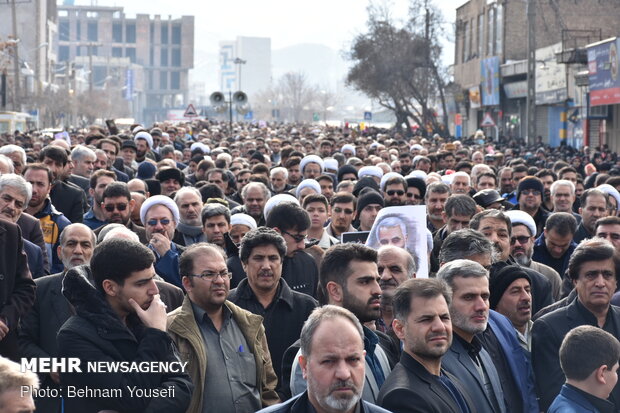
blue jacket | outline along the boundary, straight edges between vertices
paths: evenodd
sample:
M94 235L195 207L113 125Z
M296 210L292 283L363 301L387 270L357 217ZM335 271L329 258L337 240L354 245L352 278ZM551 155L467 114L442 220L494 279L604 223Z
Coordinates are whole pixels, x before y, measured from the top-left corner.
M183 288L179 271L179 259L182 253L186 249L172 242L171 241L171 246L165 255L161 256L154 251L156 258L156 262L154 266L156 273L162 277L166 281L182 289Z
M523 413L539 413L540 411L536 396L533 371L530 358L524 351L517 339L515 330L512 324L507 318L493 310L490 310L489 321L489 325L501 346L515 381L521 393L523 401Z
M555 399L551 405L547 413L600 413L600 411L593 406L587 399L572 388L564 384L561 389L560 394Z

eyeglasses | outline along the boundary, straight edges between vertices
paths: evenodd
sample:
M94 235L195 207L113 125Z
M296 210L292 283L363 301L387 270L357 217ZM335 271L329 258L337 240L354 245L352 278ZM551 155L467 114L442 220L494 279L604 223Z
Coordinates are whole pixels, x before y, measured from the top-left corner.
M391 196L396 195L401 196L405 194L405 191L401 190L389 190L385 192L388 194L386 195Z
M308 237L307 235L297 234L292 234L286 231L282 230L282 233L287 235L294 239L294 241L298 243L306 240Z
M211 281L215 279L219 276L224 280L233 278L232 277L232 273L227 270L222 270L224 271L218 272L206 271L200 274L191 274L188 276L204 279L206 279Z
M423 197L419 195L418 195L408 192L407 195L408 198L412 198L412 197L418 200L424 199L423 198Z
M146 224L153 227L157 225L158 222L163 226L170 224L171 220L166 218L162 218L164 219L152 219L147 221Z
M112 212L116 209L119 211L125 211L127 208L128 204L126 203L121 203L117 204L108 204L103 206L104 209L108 212Z
M513 245L517 242L522 245L527 243L530 239L530 237L526 236L518 236L514 237L511 237L510 243Z

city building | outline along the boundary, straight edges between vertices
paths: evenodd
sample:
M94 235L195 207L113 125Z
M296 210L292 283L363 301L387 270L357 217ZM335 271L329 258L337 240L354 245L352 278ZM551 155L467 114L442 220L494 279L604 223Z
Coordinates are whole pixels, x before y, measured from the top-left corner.
M127 101L135 119L148 124L166 119L167 109L184 105L189 100L189 88L188 71L193 68L194 54L194 16L184 16L177 19L163 18L159 15L138 14L134 17L126 16L122 7L58 5L58 61L61 66L64 61L71 70L82 69L82 73L86 73L89 90L111 90L111 95Z
M268 87L271 83L271 38L245 37L237 37L236 41L230 41L220 42L219 65L219 79L220 91L226 95L229 91L235 92L239 90L244 92L249 96L250 100L254 94Z
M457 9L454 72L454 80L464 91L458 110L462 120L464 136L472 135L478 128L483 128L487 136L525 137L527 133L526 119L528 22L527 17L527 0L470 0ZM587 80L584 85L584 71L588 71L586 45L616 35L620 10L614 2L575 0L530 0L536 13L535 23L536 135L543 137L543 142L556 146L562 143L578 146L588 143L593 147L604 141L609 132L609 122L596 116L586 123L587 99Z

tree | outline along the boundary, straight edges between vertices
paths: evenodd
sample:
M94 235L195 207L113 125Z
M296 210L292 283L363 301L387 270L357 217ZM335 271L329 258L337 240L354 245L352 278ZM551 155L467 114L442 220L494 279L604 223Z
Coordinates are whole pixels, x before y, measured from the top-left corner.
M354 63L347 76L347 84L377 100L380 105L394 112L397 120L397 129L404 123L410 131L410 119L414 120L424 131L427 127L434 131L441 131L440 123L436 116L435 104L441 104L444 112L443 124L447 125L445 86L446 70L440 65L441 50L440 40L443 32L441 12L428 0L410 0L408 20L400 26L391 18L387 7L370 4L369 9L368 32L357 36L354 40L348 58Z
M293 122L298 122L302 120L302 115L303 111L309 111L316 96L316 87L309 85L305 74L297 72L289 72L282 76L278 84L279 93L282 97L282 106L288 110L290 118Z

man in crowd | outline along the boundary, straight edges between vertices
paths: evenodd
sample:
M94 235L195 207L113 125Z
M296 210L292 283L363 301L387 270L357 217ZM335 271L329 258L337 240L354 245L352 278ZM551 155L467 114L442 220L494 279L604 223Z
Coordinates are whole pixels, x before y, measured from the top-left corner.
M425 200L425 204L427 208L427 228L433 233L443 226L445 224L442 213L444 212L444 207L450 194L450 188L445 184L440 182L436 182L429 185L426 190Z
M597 220L608 215L609 205L608 195L600 190L595 188L585 190L580 199L580 204L579 213L582 217L582 220L574 234L573 240L577 243L585 239L588 239L593 237L595 233L595 224Z
M230 210L223 205L218 203L208 203L202 208L201 215L203 224L202 228L207 242L214 244L218 246L228 253L227 248L227 240L230 242L228 234L230 230Z
M329 218L329 204L327 199L321 194L310 194L303 199L303 207L307 213L310 219L310 226L308 229L308 237L319 241L317 245L324 250L326 250L339 242L337 239L329 235L325 229L325 225Z
M241 197L244 204L231 210L231 214L240 213L244 213L253 217L256 221L258 226L265 226L265 217L263 213L264 207L266 203L271 197L270 192L266 185L260 182L251 182L244 186L241 193Z
M59 236L66 226L71 223L63 214L57 211L49 198L49 194L52 186L52 173L48 167L39 163L35 163L27 165L24 171L24 177L32 186L32 196L25 211L39 220L43 233L47 255L50 261L50 273L56 273L62 271L63 267L61 262L57 255L57 248L59 244Z
M175 195L174 200L179 210L180 220L175 232L173 241L179 245L184 246L189 246L193 244L206 241L206 237L204 233L201 219L202 201L200 193L196 188L190 187L183 187Z
M468 195L470 191L471 187L471 179L470 175L465 172L460 171L452 175L452 181L450 186L451 188L451 193L454 194Z
M381 406L396 412L443 413L462 413L474 410L467 392L457 378L442 369L442 359L451 346L453 341L452 326L449 309L451 294L446 284L438 279L418 279L405 281L396 291L393 301L396 317L394 321L394 331L403 343L403 350L400 360L382 387L378 400Z
M406 204L406 200L407 184L404 178L398 174L393 173L389 175L385 175L386 179L382 179L381 185L386 207L391 206L402 206Z
M357 231L352 225L355 214L357 200L353 195L347 192L337 192L332 198L330 202L331 210L331 221L329 225L326 229L327 233L338 240L340 240L341 234L345 232L355 232Z
M134 224L130 217L135 207L135 202L132 198L126 183L122 182L113 182L107 186L103 192L101 206L107 223L122 224L131 231L137 234L141 243L148 244L145 228ZM93 232L98 236L105 226L102 226Z
M360 322L352 313L343 308L331 305L326 305L315 310L305 323L300 335L301 353L299 360L303 375L308 384L307 390L281 404L260 411L260 413L280 413L312 411L338 413L387 413L387 411L361 399L364 382L365 365L360 361L365 357L364 344L365 339Z
M260 227L247 233L242 240L239 255L248 278L241 281L236 289L232 290L229 296L229 300L240 307L262 316L269 349L271 354L272 365L281 387L281 370L283 354L290 345L298 339L304 322L317 305L316 300L305 294L294 291L290 288L285 280L281 278L283 260L286 254L286 242L283 237L271 228Z
M378 251L378 271L381 278L379 282L382 294L381 299L381 316L377 321L377 329L385 333L393 335L392 322L394 314L392 303L392 298L397 287L407 280L416 277L416 264L412 255L405 249L390 245L386 246L382 246Z
M536 236L539 236L542 232L549 214L544 210L542 202L543 198L544 188L543 184L538 177L531 176L525 176L519 183L517 189L517 203L514 209L518 209L527 213L532 216L536 224L537 229Z
M184 175L179 169L175 168L163 168L159 170L155 178L160 182L161 188L161 195L170 197L184 185L185 179Z
M566 382L548 410L549 413L559 413L573 411L603 412L615 410L614 404L607 400L617 382L618 360L620 356L620 345L617 338L605 331L593 326L584 325L575 328L568 333L562 342L560 349L560 362L562 370L566 378Z
M620 334L617 326L620 326L620 309L610 305L610 301L617 287L616 275L620 270L620 261L614 247L606 240L592 239L579 244L569 260L568 274L575 287L577 298L569 304L543 316L535 321L532 330L532 359L536 379L537 391L541 409L547 410L556 396L560 393L565 377L562 371L558 355L563 338L572 329L580 325L590 325L601 328L618 338ZM620 386L615 386L611 393L610 400L615 406L616 411L620 406Z
M361 195L357 201L355 218L359 221L358 231L370 231L379 212L385 205L383 197L378 192L374 191L369 191Z
M106 218L104 214L102 206L103 198L102 198L105 188L116 180L116 175L114 172L105 170L96 170L91 176L89 182L89 194L92 199L92 204L90 210L85 213L83 217L83 223L93 230L94 230L106 224Z
M277 380L273 368L261 317L244 310L227 300L230 287L230 274L226 266L226 256L222 249L211 244L197 243L187 248L180 258L180 272L185 290L187 294L182 306L168 315L168 330L185 361L189 361L188 370L195 388L188 411L228 411L232 405L241 411L253 411L280 402L275 390Z
M517 265L507 265L501 269L492 273L490 280L490 299L489 297L490 308L503 315L510 320L516 331L519 342L525 351L531 352L531 331L532 323L531 319L532 315L531 306L532 299L531 290L531 282L530 277L526 271Z
M155 254L155 271L165 280L178 287L182 287L181 280L179 274L179 258L185 248L172 241L177 224L180 220L177 206L169 197L161 195L156 195L147 199L143 204L140 210L140 217L145 229L148 246Z
M294 187L287 183L288 177L288 172L286 168L282 167L275 167L270 172L270 179L272 191L275 194L283 193L288 191Z
M569 213L560 212L551 214L546 223L543 234L535 241L534 248L533 259L554 269L563 277L568 266L570 258L577 245L573 240L577 227L577 223L573 216Z
M78 267L68 271L63 282L63 293L77 313L63 325L58 334L59 357L74 357L90 361L144 362L181 363L180 357L170 337L166 332L166 307L160 298L158 288L154 281L155 273L153 266L154 258L152 251L139 243L123 239L112 239L104 242L95 249L90 267ZM181 368L179 372L92 372L88 371L60 373L61 386L73 386L77 389L95 389L120 390L115 397L95 397L65 398L65 405L68 411L133 410L146 411L185 412L189 405L194 387L188 375ZM172 390L170 397L153 397L149 389ZM125 386L136 386L145 390L144 397L132 395Z
M575 186L571 181L565 180L557 180L551 186L551 198L553 206L552 212L563 212L570 213L574 216L578 223L580 223L582 218L578 213L573 212L573 205L576 199L575 190Z
M505 211L505 213L510 219L512 226L510 242L510 254L519 265L525 267L529 268L542 274L548 279L551 284L553 299L556 301L561 298L561 290L562 278L556 270L540 262L533 260L536 226L532 217L524 211L517 210Z
M602 218L596 221L596 231L595 235L596 237L605 239L611 243L618 252L620 252L620 217L610 216L608 217Z
M479 412L505 412L506 408L503 391L498 372L487 350L483 348L477 334L486 331L489 314L489 287L488 272L477 262L466 260L456 260L442 266L436 277L445 281L452 290L452 297L450 307L450 315L454 332L454 339L449 351L445 354L442 364L446 370L462 381Z

